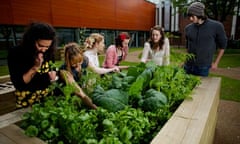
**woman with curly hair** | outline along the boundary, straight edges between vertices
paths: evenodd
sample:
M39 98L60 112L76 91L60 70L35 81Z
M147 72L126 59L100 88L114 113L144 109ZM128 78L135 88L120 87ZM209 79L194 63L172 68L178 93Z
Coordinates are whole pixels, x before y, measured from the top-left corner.
M50 24L39 22L34 22L29 25L24 34L22 41L19 45L14 47L9 50L8 57L8 66L11 80L13 84L16 89L15 96L16 94L16 108L28 107L34 104L34 103L38 103L42 101L44 97L48 95L48 87L51 83L51 81L55 81L58 78L54 70L50 65L50 61L54 62L54 54L56 47L56 33L54 28Z

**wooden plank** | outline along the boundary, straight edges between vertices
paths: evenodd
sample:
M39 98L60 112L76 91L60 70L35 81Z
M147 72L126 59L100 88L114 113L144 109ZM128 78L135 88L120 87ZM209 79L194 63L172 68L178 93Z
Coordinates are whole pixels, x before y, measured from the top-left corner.
M215 130L217 114L217 109L219 101L220 85L221 79L219 78L207 77L209 78L202 78L202 84L195 88L192 94L192 100L185 100L176 111L173 115L156 136L152 141L151 144L212 144Z
M10 139L0 132L0 144L17 144L15 142Z
M1 95L14 92L15 90L16 89L12 86L9 86L5 84L0 84L0 95Z
M16 125L14 124L12 124L8 126L0 129L0 134L5 136L4 140L7 142L12 142L14 144L46 144L46 143L38 138L34 137L29 137L25 135L23 130ZM0 143L3 144L12 144L10 143Z
M10 75L3 75L5 76L0 76L0 83L4 83L10 81Z
M4 75L6 76L1 76L0 79L0 115L1 115L14 111L16 108L16 97L14 93L15 91L15 89L11 81L10 82L10 78L9 75Z
M15 97L14 92L10 92L10 93L1 94L0 97L0 115L7 114L5 113L14 112L12 111L16 110L16 95Z
M0 117L0 128L6 127L7 126L11 124L13 124L22 120L22 115L27 112L30 111L31 108L24 108L22 109L21 109L14 111L10 113L5 114L1 116Z
M214 141L215 128L216 128L218 113L218 107L220 99L219 97L220 95L221 79L220 80L219 85L215 85L216 87L215 86L216 91L215 92L210 90L210 92L214 92L212 93L216 95L215 96L213 100L213 104L212 104L209 114L205 127L204 132L201 139L200 143L203 144L212 144Z
M211 132L211 128L215 129L215 124L214 124L216 117L217 109L219 101L216 98L216 93L219 88L214 85L214 81L210 80L208 80L206 85L202 85L201 88L202 88L200 91L201 95L196 96L195 98L199 98L198 109L194 112L192 117L197 119L199 121L190 121L189 125L188 126L188 130L186 133L187 136L191 136L191 138L187 137L183 137L182 143L187 143L192 144L199 143L208 144L212 143L211 139L210 137L215 134Z

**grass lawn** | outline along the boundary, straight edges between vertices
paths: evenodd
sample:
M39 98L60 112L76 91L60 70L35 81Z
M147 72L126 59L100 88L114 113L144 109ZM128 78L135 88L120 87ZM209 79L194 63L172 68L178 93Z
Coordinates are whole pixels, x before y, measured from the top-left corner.
M8 75L9 74L8 67L5 65L1 66L0 67L0 76Z
M219 67L224 68L231 67L229 68L236 67L240 67L240 53L238 54L225 54L222 58L219 64Z
M239 92L240 80L237 80L229 78L224 76L220 76L211 74L210 76L214 76L221 77L221 86L220 95L220 99L229 100L233 101L240 102L240 94Z

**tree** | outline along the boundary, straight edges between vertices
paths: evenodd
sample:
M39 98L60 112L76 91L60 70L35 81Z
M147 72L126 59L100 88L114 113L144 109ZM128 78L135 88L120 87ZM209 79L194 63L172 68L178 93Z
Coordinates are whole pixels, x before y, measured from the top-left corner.
M235 7L238 6L238 0L202 0L201 2L205 4L206 12L206 14L209 18L217 20L221 22L224 22L228 16L230 16L234 15L237 11L235 11ZM193 1L189 3L189 1L187 0L172 0L173 6L175 7L179 7L179 12L183 12L186 13L187 9L187 8Z

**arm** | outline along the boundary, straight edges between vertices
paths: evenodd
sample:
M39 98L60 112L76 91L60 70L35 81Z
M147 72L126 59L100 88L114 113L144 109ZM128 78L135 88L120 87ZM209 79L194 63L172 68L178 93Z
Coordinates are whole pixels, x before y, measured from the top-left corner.
M43 57L43 53L39 53L35 60L35 65L23 75L23 79L26 84L29 83L37 72L38 70L41 66L44 60Z
M37 73L38 69L37 67L33 66L30 70L23 75L23 81L27 84L32 80L36 73Z
M8 55L8 65L10 77L16 89L20 89L18 90L24 89L28 87L27 84L30 83L33 78L37 73L38 67L34 66L30 67L27 65L31 65L31 60L30 62L28 58L27 60L27 56L22 53L20 45L16 47L10 48ZM37 60L39 58L36 58L36 62Z
M150 45L147 41L144 45L144 48L142 52L141 61L142 62L146 63L148 61L148 57L150 48Z
M217 31L217 35L216 40L217 44L220 48L218 52L217 56L215 60L212 64L211 69L216 70L218 67L218 65L224 53L225 49L227 46L227 40L226 33L225 33L223 24L219 23L218 27L215 28L217 28L216 33Z
M129 47L127 46L128 47L124 47L123 50L124 51L123 60L125 60L128 54Z
M115 67L115 65L117 61L116 47L114 46L110 46L112 47L109 47L107 51L105 56L105 60L104 67L111 68Z
M26 84L30 83L33 78L37 72L41 67L43 63L44 59L43 58L43 54L41 53L39 53L35 60L35 65L26 72L23 76L23 80ZM57 77L56 72L57 71L49 71L48 74L49 77L47 78L51 81L56 80ZM41 78L43 78L42 76Z
M111 72L118 72L119 70L120 69L116 66L112 68L101 68L96 66L89 61L88 66L90 68L95 72L99 74L105 74Z
M165 52L163 60L163 65L169 65L170 63L170 48L169 39L167 38L165 38L165 42L164 46L165 48Z
M218 53L217 58L216 57L215 62L212 63L211 69L216 70L218 67L218 65L224 53L225 49L220 49Z
M60 70L60 77L68 86L69 84L72 85L74 87L75 91L74 93L81 98L84 103L88 106L93 109L95 109L98 107L94 104L93 104L92 100L86 95L82 89L76 82L73 77L71 73L65 70Z
M128 69L130 67L128 66L118 66L119 69Z

